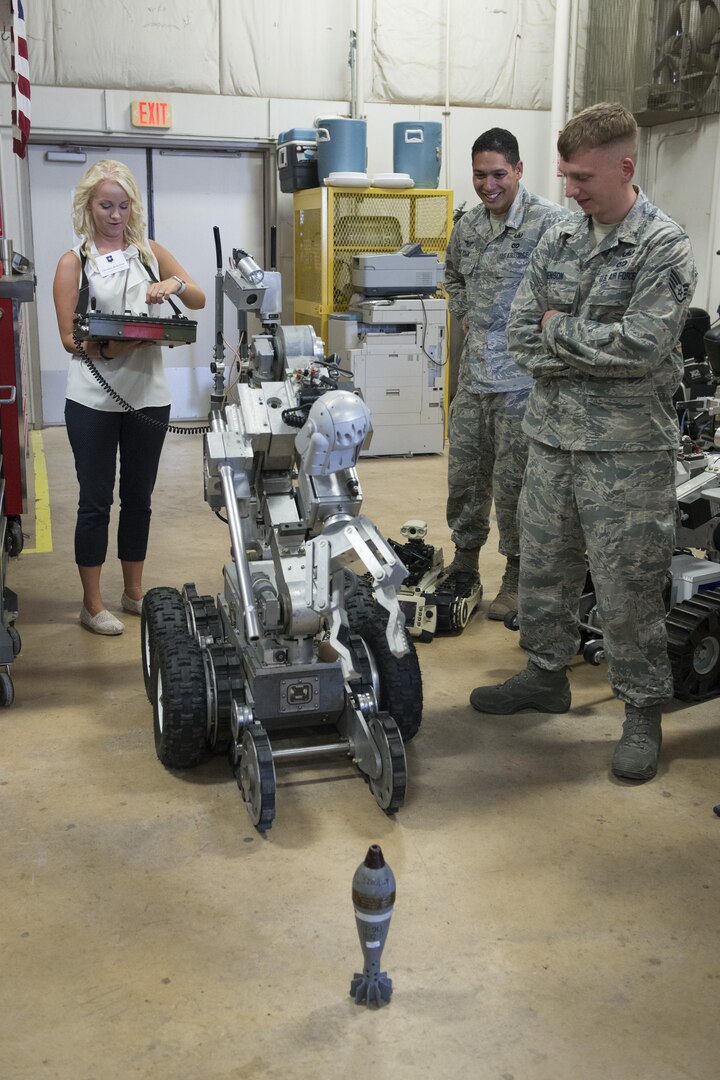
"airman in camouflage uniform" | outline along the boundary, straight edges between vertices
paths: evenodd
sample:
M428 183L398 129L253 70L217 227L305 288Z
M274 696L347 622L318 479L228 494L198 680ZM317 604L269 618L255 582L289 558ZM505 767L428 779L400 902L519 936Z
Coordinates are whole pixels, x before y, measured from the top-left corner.
M562 713L571 705L566 670L579 645L578 602L584 586L587 556L598 604L612 690L626 705L624 732L613 756L613 771L619 776L645 780L655 775L661 739L661 703L673 694L666 640L664 595L673 549L675 505L674 464L679 437L672 397L682 378L682 356L677 344L697 279L687 234L632 185L637 130L632 115L620 106L605 103L585 110L567 124L557 144L568 193L584 210L551 230L540 241L513 304L507 335L515 359L535 380L523 424L531 444L520 507L521 555L519 602L521 645L529 655L528 669L499 686L475 689L470 702L481 712L510 713L529 708Z
M527 191L520 183L523 169L515 136L503 129L491 129L477 139L472 149L473 183L482 204L463 215L453 229L446 255L445 282L451 313L467 327L456 394L450 408L447 518L457 552L447 572L461 578L477 571L479 551L489 535L491 506L494 497L499 535L499 550L508 560L503 584L487 615L499 619L517 606L518 544L517 507L527 455L527 441L520 426L533 378L517 366L507 349L506 326L512 300L534 249L546 229L568 214L564 209Z

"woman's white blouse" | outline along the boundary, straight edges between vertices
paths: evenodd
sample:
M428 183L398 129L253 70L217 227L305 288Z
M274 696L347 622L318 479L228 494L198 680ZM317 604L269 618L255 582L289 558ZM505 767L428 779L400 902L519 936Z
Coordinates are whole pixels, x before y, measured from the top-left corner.
M154 344L124 351L121 357L107 361L102 359L92 361L100 373L119 395L135 409L163 406L170 404L170 394L163 366L161 346ZM120 314L130 313L164 317L163 305L147 305L145 301L149 277L140 259L138 249L132 244L122 252L129 265L126 271L103 277L97 269L94 258L97 252L94 244L85 266L88 281L90 298L95 298L97 311ZM70 357L66 397L88 407L102 411L119 412L125 411L95 379L82 357L74 355ZM159 278L159 268L154 255L150 264L155 276ZM78 257L80 277L80 245L72 249Z

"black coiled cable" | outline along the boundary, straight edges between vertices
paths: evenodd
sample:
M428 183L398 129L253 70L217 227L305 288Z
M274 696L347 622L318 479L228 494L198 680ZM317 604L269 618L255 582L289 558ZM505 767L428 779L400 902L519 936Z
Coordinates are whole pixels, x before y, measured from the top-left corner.
M286 409L281 412L281 416L282 420L287 426L299 429L303 427L308 417L310 405Z

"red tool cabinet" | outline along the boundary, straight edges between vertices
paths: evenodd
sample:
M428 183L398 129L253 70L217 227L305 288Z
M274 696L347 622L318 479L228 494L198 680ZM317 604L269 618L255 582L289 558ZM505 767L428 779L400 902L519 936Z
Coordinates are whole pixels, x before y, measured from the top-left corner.
M27 396L28 379L27 374L23 304L34 299L35 289L34 277L26 275L0 276L0 706L10 705L14 699L14 689L10 672L11 666L21 647L20 635L14 625L18 614L17 595L6 585L8 557L19 555L23 545L21 515L27 511L26 451L28 431Z

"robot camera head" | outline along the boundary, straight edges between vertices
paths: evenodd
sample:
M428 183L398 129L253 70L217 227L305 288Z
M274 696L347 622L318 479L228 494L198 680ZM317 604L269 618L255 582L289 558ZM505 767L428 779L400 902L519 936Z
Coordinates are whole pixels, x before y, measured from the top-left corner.
M311 406L306 423L296 437L295 444L305 470L310 475L328 475L354 466L364 443L371 430L370 413L364 401L354 393L344 390L332 390L319 397Z
M403 523L400 530L402 535L406 537L410 540L423 540L427 533L427 522L420 519L411 519Z

